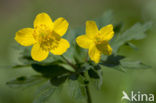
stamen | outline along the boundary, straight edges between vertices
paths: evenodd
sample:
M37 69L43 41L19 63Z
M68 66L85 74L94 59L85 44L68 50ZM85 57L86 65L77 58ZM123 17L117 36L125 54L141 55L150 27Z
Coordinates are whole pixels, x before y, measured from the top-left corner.
M34 28L34 34L33 34L35 39L40 43L40 47L44 50L46 51L50 51L51 49L55 49L58 45L59 41L61 37L56 33L48 28L47 26L42 24L43 25L40 25Z
M103 41L101 36L100 33L98 33L95 38L95 43L97 44L101 44Z

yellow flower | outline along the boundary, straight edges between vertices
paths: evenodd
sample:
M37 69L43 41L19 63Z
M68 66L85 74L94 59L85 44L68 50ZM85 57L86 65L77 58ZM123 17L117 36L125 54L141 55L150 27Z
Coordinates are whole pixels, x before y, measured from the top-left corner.
M61 17L57 19L53 22L49 15L45 13L41 13L37 15L34 21L34 28L24 28L16 32L15 40L20 44L24 46L29 46L33 45L31 52L31 55L33 59L37 61L41 61L47 58L49 53L50 52L55 55L61 55L65 52L66 52L70 45L68 41L62 38L61 38L66 32L68 28L69 23L63 18Z
M76 41L79 46L86 49L89 49L89 55L91 59L92 60L96 63L99 63L100 58L101 54L110 55L112 54L112 49L110 45L108 43L109 40L114 36L113 25L110 24L104 27L99 30L98 29L98 28L95 22L93 21L87 21L86 24L86 34L84 35L82 35L76 38Z

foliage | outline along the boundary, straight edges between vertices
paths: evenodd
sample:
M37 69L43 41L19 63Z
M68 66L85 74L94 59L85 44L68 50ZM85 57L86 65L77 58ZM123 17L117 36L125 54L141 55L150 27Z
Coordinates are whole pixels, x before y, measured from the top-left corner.
M19 68L27 66L31 66L35 71L40 73L40 75L37 75L28 77L22 76L8 82L6 83L11 87L25 87L37 84L42 82L43 84L39 89L38 88L36 99L35 97L34 103L42 103L46 101L59 87L64 85L66 81L66 83L70 84L68 86L69 91L72 96L77 98L81 97L85 97L86 94L85 87L88 86L91 81L92 80L96 81L95 84L99 88L101 87L102 83L102 71L103 67L107 67L124 72L125 72L129 69L145 69L151 67L139 61L136 61L130 60L126 57L121 54L119 55L118 51L122 45L126 45L136 49L135 45L131 43L131 40L139 40L145 38L146 36L145 32L152 27L150 22L148 22L144 24L138 23L123 32L121 30L122 26L123 27L122 23L115 23L114 21L113 14L111 11L107 11L109 12L104 13L101 17L96 19L96 21L99 27L109 24L113 24L115 25L114 32L115 30L115 35L113 39L112 39L110 43L112 48L113 48L113 54L109 56L104 56L99 64L96 64L88 60L87 52L78 47L76 43L75 44L75 39L78 35L83 33L85 32L83 28L74 29L70 29L65 37L71 44L71 48L62 56L55 56L51 54L50 55L46 60L42 62L38 62L34 61L33 60L30 55L30 48L22 48L21 51L21 57L19 58L22 63L22 65L17 64L17 65L12 68ZM46 82L43 83L43 81L48 81Z

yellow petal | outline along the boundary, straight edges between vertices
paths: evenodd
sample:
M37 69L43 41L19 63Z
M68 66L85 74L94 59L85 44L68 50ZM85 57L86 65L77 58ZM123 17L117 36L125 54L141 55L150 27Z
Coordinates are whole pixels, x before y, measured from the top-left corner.
M108 42L103 42L102 44L96 45L99 51L101 51L101 53L103 53L105 55L111 55L112 53L112 49L110 45L109 46Z
M93 41L90 39L89 39L87 35L80 35L82 36L78 36L76 39L77 44L81 47L84 48L88 49L89 48L92 43L93 45Z
M54 21L54 31L61 36L63 36L66 32L68 28L69 23L68 22L67 20L66 20L62 17L59 18Z
M53 28L53 24L52 20L48 14L46 13L39 13L36 17L34 21L34 28L41 25L45 25L49 28L52 29Z
M89 55L90 59L94 61L95 63L99 63L101 54L99 50L97 49L95 45L91 45L89 49Z
M103 39L104 40L108 41L108 40L112 39L113 35L114 36L113 26L114 25L110 24L106 26L102 28L101 27L100 34L102 35Z
M86 24L86 33L89 37L93 39L97 34L98 32L98 28L96 24L96 22L92 21L87 21Z
M55 55L61 55L67 51L67 50L70 46L69 42L67 40L60 38L62 39L58 42L58 46L55 48L51 50L51 53Z
M17 32L16 33L15 40L20 44L24 46L30 46L36 42L33 36L33 34L34 30L31 28L25 28L23 29L22 29Z
M39 43L38 43L34 44L34 46L32 47L31 54L32 58L37 61L41 61L45 60L48 56L49 52L44 50L41 48Z

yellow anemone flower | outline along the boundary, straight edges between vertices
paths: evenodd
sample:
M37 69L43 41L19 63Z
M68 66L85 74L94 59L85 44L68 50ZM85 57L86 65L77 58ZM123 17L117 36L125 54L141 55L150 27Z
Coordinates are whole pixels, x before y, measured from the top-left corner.
M41 13L37 15L34 21L34 28L24 28L16 32L15 40L20 44L24 46L29 46L33 45L31 52L31 55L34 60L38 61L42 61L48 57L49 52L50 52L55 55L61 55L65 52L66 52L70 45L68 41L62 38L61 38L66 32L68 28L69 23L62 17L61 17L57 19L53 22L49 15L46 13Z
M89 49L89 56L95 63L99 63L100 58L101 54L110 55L112 54L112 49L108 42L114 35L113 26L112 24L106 25L108 26L102 27L99 31L98 28L95 22L93 21L87 21L86 24L86 34L84 35L78 36L76 39L77 44L81 47L87 49Z

